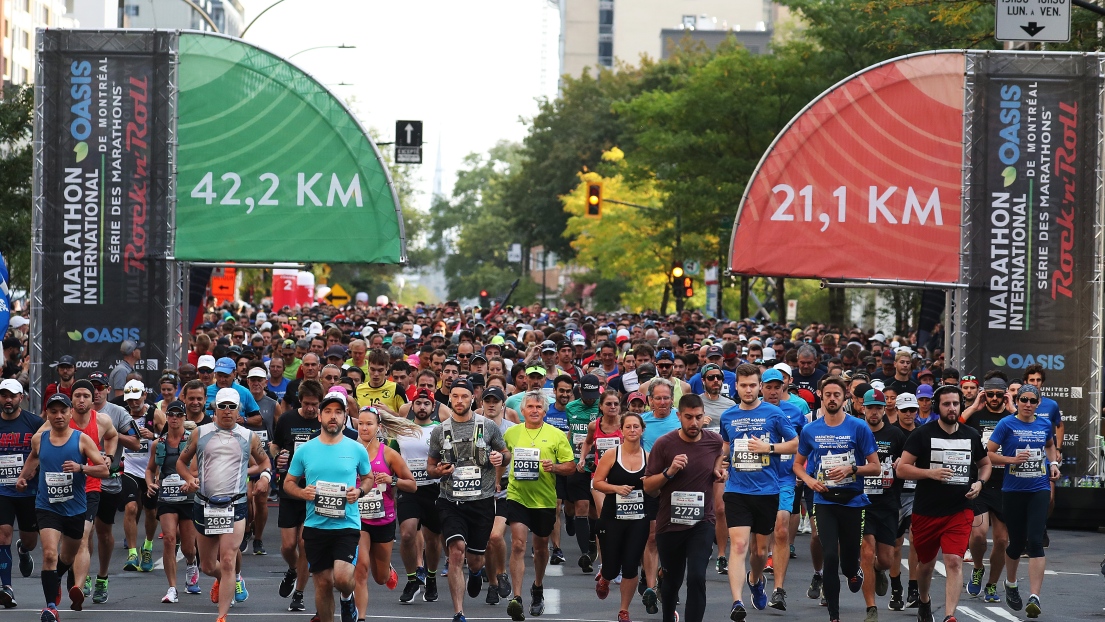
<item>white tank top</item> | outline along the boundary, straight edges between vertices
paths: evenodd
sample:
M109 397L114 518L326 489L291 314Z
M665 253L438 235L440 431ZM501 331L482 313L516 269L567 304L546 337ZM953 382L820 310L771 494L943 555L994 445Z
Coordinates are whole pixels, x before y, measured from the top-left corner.
M249 465L250 445L253 432L237 424L230 430L219 428L214 422L198 427L197 456L199 463L199 493L206 497L244 494L247 490L247 470ZM244 497L237 502L246 503Z

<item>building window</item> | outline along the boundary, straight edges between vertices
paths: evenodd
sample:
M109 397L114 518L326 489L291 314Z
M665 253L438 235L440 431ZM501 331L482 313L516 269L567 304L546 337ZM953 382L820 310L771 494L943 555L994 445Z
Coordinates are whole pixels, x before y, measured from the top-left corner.
M21 31L22 43L22 47L29 50L31 47L29 32L25 31Z
M599 26L598 49L598 64L604 67L613 68L613 46L614 4L614 0L600 0L599 5Z

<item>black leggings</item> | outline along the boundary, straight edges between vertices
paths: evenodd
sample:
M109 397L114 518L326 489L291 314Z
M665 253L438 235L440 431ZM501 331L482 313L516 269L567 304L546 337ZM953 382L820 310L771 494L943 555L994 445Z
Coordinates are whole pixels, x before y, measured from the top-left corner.
M860 569L860 555L863 533L864 509L831 504L814 504L813 517L821 543L824 557L823 590L828 607L829 619L839 619L839 605L840 583L838 572L838 565L842 573L849 578L857 575Z
M599 521L598 537L600 542L603 561L601 572L603 577L609 580L615 579L620 572L624 579L632 579L638 576L638 567L647 543L651 523L647 518L636 520L621 520L604 518Z
M1017 559L1027 550L1029 558L1044 557L1043 537L1045 532L1050 494L1050 489L1036 492L1002 492L1002 512L1008 531L1008 543L1005 554L1011 559Z
M660 563L663 570L663 582L661 588L663 622L674 622L678 595L686 573L687 593L685 615L681 622L702 622L706 604L706 574L715 537L715 523L702 521L688 529L655 534Z

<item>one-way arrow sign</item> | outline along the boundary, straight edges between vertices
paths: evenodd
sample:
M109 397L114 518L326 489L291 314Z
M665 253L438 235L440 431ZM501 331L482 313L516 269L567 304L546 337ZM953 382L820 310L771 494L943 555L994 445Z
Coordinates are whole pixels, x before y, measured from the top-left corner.
M422 164L422 134L423 126L422 121L416 121L398 120L395 127L395 159L396 163L417 164Z
M1070 37L1071 0L996 0L995 39L1003 41L1058 42L1068 42Z

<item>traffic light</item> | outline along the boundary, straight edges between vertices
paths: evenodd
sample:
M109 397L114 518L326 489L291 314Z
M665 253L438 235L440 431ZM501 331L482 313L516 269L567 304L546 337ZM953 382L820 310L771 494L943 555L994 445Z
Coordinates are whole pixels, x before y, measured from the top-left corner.
M677 290L681 291L681 297L686 298L691 298L694 294L692 277L688 276L684 276L677 280Z
M676 298L683 298L683 289L681 285L685 276L684 270L681 262L676 262L671 269L671 280L673 293Z
M586 215L589 217L601 217L602 199L602 183L588 183L587 188L587 210Z
M489 295L487 289L482 289L479 293L479 305L481 309L486 310L490 308L489 301Z

